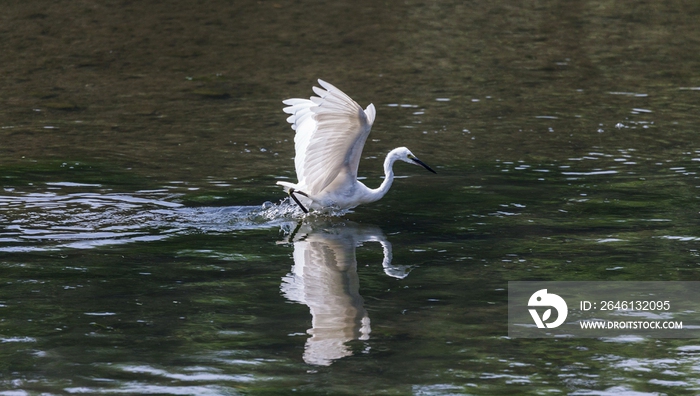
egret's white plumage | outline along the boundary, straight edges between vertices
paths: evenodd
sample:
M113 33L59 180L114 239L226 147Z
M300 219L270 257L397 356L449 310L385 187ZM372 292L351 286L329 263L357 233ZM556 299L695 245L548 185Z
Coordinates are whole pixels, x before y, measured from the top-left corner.
M420 165L433 172L429 167L420 161L405 147L394 149L388 154L384 163L385 178L378 189L370 189L357 180L357 173L362 150L375 118L376 112L375 107L371 104L364 110L351 98L331 84L319 79L319 84L324 88L312 87L317 96L307 99L289 99L282 102L287 105L283 110L290 115L287 120L295 131L295 165L298 183L278 181L277 184L282 185L306 212L306 207L318 210L330 208L349 209L361 204L375 201L383 197L389 189L393 181L393 163L398 160Z

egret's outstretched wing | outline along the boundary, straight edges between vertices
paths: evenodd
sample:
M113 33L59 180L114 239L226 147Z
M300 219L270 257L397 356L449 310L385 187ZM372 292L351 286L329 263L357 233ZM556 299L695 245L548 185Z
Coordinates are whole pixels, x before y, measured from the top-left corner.
M296 131L295 142L296 159L295 164L299 185L306 188L306 193L316 194L322 191L342 172L347 172L351 177L356 178L361 153L375 117L376 111L371 103L365 111L352 99L334 86L319 79L319 84L324 88L312 87L317 96L313 96L309 99L289 99L282 102L288 105L283 111L291 115L287 120Z

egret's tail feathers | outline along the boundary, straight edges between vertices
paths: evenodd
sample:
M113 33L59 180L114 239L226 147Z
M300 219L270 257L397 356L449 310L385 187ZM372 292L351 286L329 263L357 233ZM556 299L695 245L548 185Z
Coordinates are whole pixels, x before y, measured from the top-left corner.
M285 189L283 190L288 193L290 189L295 189L297 188L296 184L282 181L277 181L276 184L281 186Z

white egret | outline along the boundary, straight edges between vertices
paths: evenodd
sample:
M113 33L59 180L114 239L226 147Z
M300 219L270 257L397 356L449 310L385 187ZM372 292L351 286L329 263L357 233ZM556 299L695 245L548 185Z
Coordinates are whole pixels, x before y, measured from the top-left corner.
M436 172L417 158L405 146L391 150L384 161L385 178L378 188L372 190L356 179L362 150L376 116L375 108L372 103L364 110L351 98L331 84L319 79L319 84L324 88L313 87L313 91L318 95L305 99L293 98L282 102L288 106L282 110L291 115L287 120L295 131L295 165L298 183L278 181L304 212L308 214L308 209L320 210L332 208L339 209L349 209L365 203L377 201L387 193L394 179L393 164L398 160L421 166L434 173Z

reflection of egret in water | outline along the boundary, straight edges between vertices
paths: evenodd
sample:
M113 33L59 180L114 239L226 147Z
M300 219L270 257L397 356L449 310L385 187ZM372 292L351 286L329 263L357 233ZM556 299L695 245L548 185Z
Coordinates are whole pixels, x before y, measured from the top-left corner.
M294 264L290 273L282 279L281 291L287 299L309 306L312 316L312 328L307 331L312 336L307 340L304 356L305 363L319 365L330 365L334 360L353 354L345 343L356 339L367 340L371 331L369 317L363 305L363 300L359 293L359 280L357 272L356 247L365 242L380 242L384 252L383 267L386 274L398 278L404 278L408 273L408 266L392 266L391 245L378 227L361 225L349 222L319 222L303 223L288 240L294 245Z

